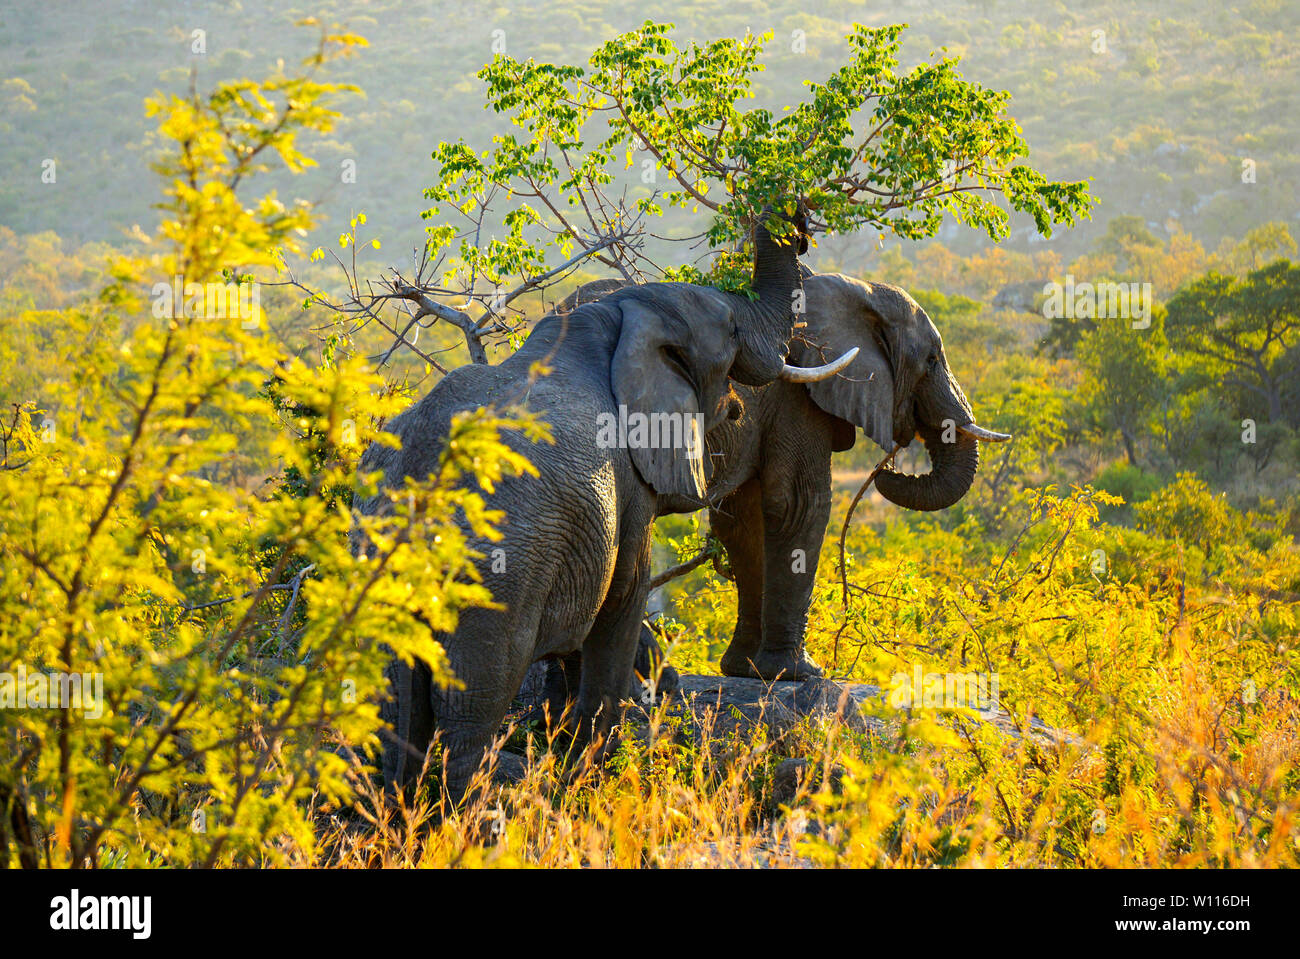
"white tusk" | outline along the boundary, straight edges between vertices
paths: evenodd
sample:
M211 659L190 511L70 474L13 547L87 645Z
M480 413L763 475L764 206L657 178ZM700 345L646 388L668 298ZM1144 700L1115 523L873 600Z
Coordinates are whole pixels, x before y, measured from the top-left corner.
M859 347L853 347L839 358L825 365L810 368L798 367L784 364L779 378L787 382L806 383L817 382L833 376L848 366L856 357L859 351Z
M1012 438L1011 434L1006 434L992 431L979 426L973 422L962 426L956 427L959 431L971 437L981 441L990 442L1003 442Z

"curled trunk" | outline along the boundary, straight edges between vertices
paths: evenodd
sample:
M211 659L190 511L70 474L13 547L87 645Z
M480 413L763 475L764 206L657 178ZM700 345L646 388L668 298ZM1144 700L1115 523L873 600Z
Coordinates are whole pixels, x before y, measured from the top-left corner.
M746 301L739 306L739 334L742 346L731 372L732 378L746 385L759 386L772 382L781 375L795 320L792 310L794 291L803 285L798 260L798 236L789 236L783 244L776 243L761 220L755 229L753 274L751 288L758 296L758 301Z
M886 469L876 478L876 487L886 499L904 508L923 511L941 510L954 505L969 491L979 466L979 436L1008 438L977 426L969 403L940 350L938 363L919 386L912 409L904 422L916 424L916 431L925 445L932 467L930 473L914 476ZM896 438L900 443L905 441L905 434Z
M942 442L942 431L923 424L919 431L932 464L931 473L916 476L903 474L892 470L884 470L878 475L875 486L886 499L904 508L923 511L932 511L948 508L960 500L968 491L973 482L978 467L979 457L978 441L973 437L957 431L955 442L948 443Z

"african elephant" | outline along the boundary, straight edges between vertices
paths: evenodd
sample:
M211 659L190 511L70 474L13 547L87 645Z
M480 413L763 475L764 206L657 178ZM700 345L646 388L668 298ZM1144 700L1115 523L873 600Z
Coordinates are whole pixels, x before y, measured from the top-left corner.
M859 427L886 452L920 437L931 459L932 472L918 477L884 469L874 483L884 498L911 510L938 510L953 505L970 489L978 467L978 441L1002 441L1011 437L978 426L968 401L949 368L939 332L923 309L903 290L891 284L866 282L839 274L813 274L805 269L806 323L791 343L789 360L807 364L857 346L859 354L838 376L808 383L784 382L737 388L744 409L740 418L724 421L707 434L709 456L708 497L711 529L725 545L738 592L738 616L733 638L720 663L724 675L796 680L822 674L802 649L808 612L831 503L831 453L852 448ZM581 657L571 657L549 667L548 694L555 709L580 676ZM617 280L585 284L559 306L561 311L614 292ZM672 495L659 497L659 514L691 510L692 502Z
M550 423L554 443L534 445L516 432L502 434L507 444L528 456L539 475L505 480L486 496L488 508L504 510L503 540L487 543L465 528L469 547L486 556L503 549L504 568L485 559L476 564L496 607L461 611L456 632L437 636L463 689L437 689L425 667L409 668L396 659L387 668L393 696L383 708L392 728L384 745L384 777L390 792L409 785L418 774L435 729L443 734L443 786L454 802L462 797L531 662L585 648L586 664L577 698L579 729L602 740L629 683L648 590L651 532L659 495L701 500L705 493L701 432L717 427L733 407L730 378L754 387L804 372L785 365L785 355L794 320L791 307L801 282L795 241L776 243L761 225L755 232L752 286L757 300L685 283L660 283L630 288L566 314L544 316L519 350L498 365L471 364L452 371L425 397L386 426L401 442L400 450L376 443L362 455L359 472L382 471L385 488L400 488L408 476L422 481L436 470L452 417L461 411L518 402ZM666 415L688 424L667 447L631 430L611 441L604 427L612 419ZM384 490L356 506L363 516L392 508ZM533 365L544 364L551 372L536 379ZM355 534L354 549L366 548Z

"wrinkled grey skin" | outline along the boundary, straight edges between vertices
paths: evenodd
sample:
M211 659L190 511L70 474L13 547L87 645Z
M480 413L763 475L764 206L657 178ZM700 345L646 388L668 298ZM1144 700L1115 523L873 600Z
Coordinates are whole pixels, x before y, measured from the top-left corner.
M540 658L586 651L575 711L581 733L606 739L618 699L628 690L649 586L651 529L661 495L700 501L705 494L704 457L679 449L604 449L597 439L598 415L627 412L699 414L704 431L718 427L732 407L729 376L757 387L780 376L794 321L790 306L801 282L794 242L778 246L761 227L756 231L753 287L758 301L684 283L653 284L624 290L566 314L543 317L521 349L497 366L471 365L454 370L417 404L391 421L386 428L401 439L400 451L374 444L361 458L360 472L382 469L387 487L400 487L407 476L423 480L435 469L454 413L520 402L549 422L555 443L534 445L515 433L504 434L505 441L528 457L540 475L503 480L487 498L489 508L504 510L503 540L490 543L471 538L469 546L485 556L504 548L505 572L494 572L490 560L479 561L480 574L499 609L464 610L454 635L437 635L464 690L433 688L426 667L411 669L395 659L387 669L393 695L383 710L393 730L384 746L384 776L389 791L408 786L419 774L434 730L441 733L444 751L443 784L452 801L460 801L530 664ZM383 494L357 504L362 515L390 508ZM552 372L529 383L530 366L543 361Z
M724 675L793 680L821 675L821 669L804 654L803 640L820 551L827 527L831 502L831 453L852 448L859 427L886 452L920 437L931 459L932 473L910 477L887 469L877 477L876 488L889 500L908 509L939 510L955 504L971 487L979 461L978 441L959 428L980 432L968 401L949 368L939 333L925 311L901 288L840 275L805 273L806 321L790 345L789 362L798 365L814 365L857 345L861 352L842 374L808 385L781 381L753 388L738 388L744 413L707 434L712 469L708 482L711 528L726 548L738 593L738 618L733 638L720 664ZM560 308L570 307L615 290L612 281L596 281L577 290ZM579 656L552 665L547 682L555 689L582 663ZM660 514L692 510L693 503L679 497L660 497ZM984 439L1007 439L1003 434L985 433Z
M629 687L624 694L625 699L649 708L664 698L674 696L680 689L680 675L674 667L664 661L664 655L653 630L648 623L643 623L638 639L633 676ZM565 710L571 708L576 699L580 677L580 668L566 670L563 665L566 657L537 663L534 668L543 670L537 680L541 685L540 698L522 698L521 703L528 709L524 721L547 722L558 726L555 720L563 717ZM576 664L580 664L581 654L573 654Z

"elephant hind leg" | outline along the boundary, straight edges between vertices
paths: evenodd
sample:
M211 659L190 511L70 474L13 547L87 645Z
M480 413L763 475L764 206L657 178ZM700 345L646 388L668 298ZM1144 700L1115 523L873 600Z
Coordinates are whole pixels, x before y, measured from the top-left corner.
M545 718L548 729L556 732L569 731L578 696L582 666L581 651L559 656L546 661L546 677L544 689Z
M452 806L461 805L472 787L523 679L523 668L493 678L487 686L473 686L473 697L466 697L467 690L433 689L431 699L442 747L442 780L444 795Z
M455 641L444 646L459 687L430 688L429 700L442 748L442 779L444 794L453 806L462 803L523 682L524 676L533 660L538 631L537 617L511 617L500 610L474 609L462 611Z
M582 675L582 653L580 651L546 661L546 675L543 696L548 731L558 733L572 733ZM644 706L653 705L648 699L648 689L658 697L675 695L680 689L680 677L676 669L668 663L651 627L643 621L640 629L634 660L634 671L626 696Z
M675 668L666 662L665 654L659 644L654 630L648 623L643 621L639 635L635 661L633 683L628 695L646 705L650 705L648 693L653 692L658 696L675 694L680 688L680 678Z
M386 792L393 798L400 791L407 791L416 784L423 769L433 730L433 719L430 700L431 678L428 666L418 661L411 667L395 657L386 668L385 674L390 686L389 695L381 703L380 714L386 725L381 734L383 775Z

